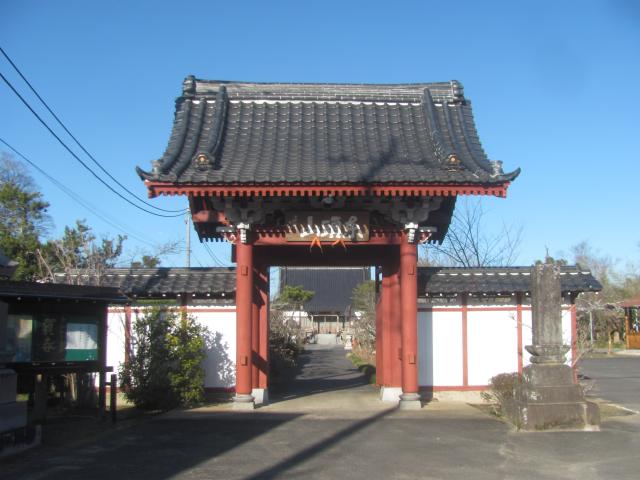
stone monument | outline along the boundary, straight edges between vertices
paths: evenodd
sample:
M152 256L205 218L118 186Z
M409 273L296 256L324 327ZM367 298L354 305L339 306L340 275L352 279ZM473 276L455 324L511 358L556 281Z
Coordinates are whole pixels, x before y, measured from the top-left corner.
M522 381L517 388L515 398L516 416L520 428L526 430L567 429L598 430L600 421L598 405L585 401L581 386L575 382L572 368L566 364L566 355L571 346L563 344L562 333L560 273L559 266L551 259L547 258L544 263L539 263L532 267L531 275L532 311L532 344L525 347L530 354L531 364L523 369Z
M27 402L16 402L17 388L17 375L14 370L7 368L5 364L9 360L12 353L6 350L6 333L8 321L8 304L0 300L0 458L23 450L40 442L40 428L27 425Z

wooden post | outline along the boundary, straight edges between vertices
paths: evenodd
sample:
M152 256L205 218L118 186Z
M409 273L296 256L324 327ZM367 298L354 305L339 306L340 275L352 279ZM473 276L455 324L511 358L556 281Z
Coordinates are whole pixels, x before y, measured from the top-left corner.
M259 388L259 367L260 327L259 323L260 307L261 300L258 283L259 275L256 269L254 269L254 278L252 296L251 319L251 329L252 333L251 338L252 347L251 356L251 367L252 389Z
M237 268L236 273L236 393L234 407L240 409L253 408L254 400L251 394L252 390L252 332L253 276L253 248L251 244L238 241L236 245Z
M115 424L117 421L117 374L110 374L110 411L112 423Z
M105 303L102 307L103 309L103 321L99 333L98 345L99 351L99 395L98 402L99 416L102 420L106 412L106 375L107 353L108 323L108 307Z
M131 304L129 303L125 305L124 310L125 315L124 336L125 347L124 356L124 360L125 364L129 364L130 360L131 352L131 338L132 320L131 315L132 313Z
M47 374L35 374L34 400L33 419L36 423L44 422L46 418L48 394L47 383Z
M260 267L260 277L259 281L261 302L259 312L259 333L260 337L259 348L259 355L262 367L259 370L259 388L268 389L269 371L269 282L269 270L267 266Z
M420 397L418 393L418 361L417 320L417 246L405 241L400 246L400 273L402 324L402 394L400 398L400 408L407 409L421 409Z

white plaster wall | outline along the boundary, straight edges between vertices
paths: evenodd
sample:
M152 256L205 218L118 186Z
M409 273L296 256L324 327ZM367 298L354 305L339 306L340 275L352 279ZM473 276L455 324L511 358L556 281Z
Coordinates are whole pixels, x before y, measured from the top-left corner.
M192 307L187 310L196 310L192 314L200 324L208 328L211 338L208 346L206 359L204 363L205 373L205 388L232 388L235 384L236 331L236 319L235 306L225 308L217 308L213 311L207 312L205 308Z
M125 341L125 313L123 309L119 309L115 310L109 309L108 314L107 357L107 366L114 367L114 373L117 373L120 366L124 361Z
M188 307L188 312L202 325L208 328L211 335L207 348L207 355L204 363L205 373L205 388L232 388L235 384L236 327L236 321L235 306L223 307L195 307ZM113 371L117 373L119 367L124 361L125 329L125 314L123 309L110 309L108 317L107 360L107 365L114 367ZM131 321L133 325L138 315L144 315L144 309L132 308ZM99 383L96 375L96 385Z
M468 385L487 385L491 377L501 373L518 371L517 338L517 317L515 308L511 311L497 310L493 311L469 311L467 317L468 373Z
M571 313L570 309L563 307L562 314L562 332L563 344L571 346L572 345L571 326ZM567 354L567 359L565 363L568 365L572 365L572 351L571 348Z
M418 312L418 342L419 386L461 386L463 382L462 351L462 312L447 312L438 311L434 312Z
M532 314L531 310L523 310L522 315L522 346L521 346L523 354L523 366L530 365L530 358L531 354L525 350L525 346L532 344Z

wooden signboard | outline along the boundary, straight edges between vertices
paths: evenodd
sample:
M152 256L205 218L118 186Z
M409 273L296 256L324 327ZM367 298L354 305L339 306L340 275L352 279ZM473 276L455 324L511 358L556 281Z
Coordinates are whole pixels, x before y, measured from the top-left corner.
M334 241L339 240L359 242L369 240L369 212L355 212L313 211L311 212L288 212L285 218L287 231L286 240L292 242L309 242L315 239L322 241Z

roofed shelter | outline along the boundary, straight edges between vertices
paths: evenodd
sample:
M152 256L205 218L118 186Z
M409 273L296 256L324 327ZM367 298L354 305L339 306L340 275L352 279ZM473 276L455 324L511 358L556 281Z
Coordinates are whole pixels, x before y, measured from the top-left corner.
M382 266L383 276L378 332L381 348L378 355L379 371L390 372L381 379L383 388L401 391L400 404L407 408L419 407L417 357L417 242L444 240L458 195L490 195L503 197L520 170L504 174L501 162L489 160L481 146L473 120L471 107L459 82L381 85L251 83L199 80L188 76L177 101L173 129L166 151L149 172L138 169L151 197L162 195L187 195L194 224L201 241L230 241L233 245L232 256L237 265L236 292L237 307L236 402L238 408L253 406L252 389L267 389L268 266Z

